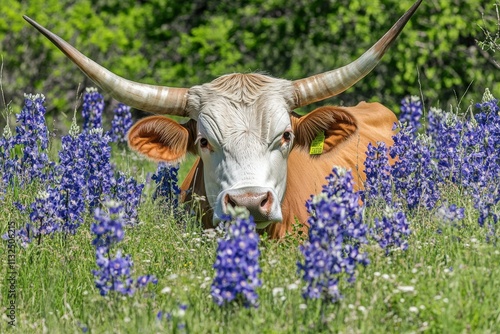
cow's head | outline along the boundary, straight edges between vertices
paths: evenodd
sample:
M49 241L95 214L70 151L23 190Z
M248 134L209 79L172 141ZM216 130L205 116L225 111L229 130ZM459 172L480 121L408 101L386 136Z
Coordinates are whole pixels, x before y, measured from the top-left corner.
M294 116L293 109L339 94L346 90L372 70L420 4L418 0L376 44L355 61L338 69L295 81L290 81L257 74L232 74L220 77L209 83L187 89L148 85L133 82L117 76L86 57L66 42L29 18L25 18L69 57L90 79L116 99L138 109L158 114L180 115L191 119L183 125L163 116L153 116L142 119L133 126L128 135L129 144L131 148L155 160L171 162L179 161L189 152L199 155L203 161L205 186L208 200L214 211L214 224L226 211L228 206L243 206L248 208L260 229L272 222L281 221L282 216L280 204L285 194L288 156L294 146L308 148L317 134L323 132L325 136L324 152L329 151L356 129L354 121L346 114L328 112L321 109L300 118Z

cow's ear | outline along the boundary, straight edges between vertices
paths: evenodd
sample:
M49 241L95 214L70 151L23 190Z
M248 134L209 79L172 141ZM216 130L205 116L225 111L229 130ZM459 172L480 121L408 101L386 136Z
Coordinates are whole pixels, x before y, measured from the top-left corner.
M128 133L128 143L131 148L152 159L161 161L174 162L181 160L185 155L188 150L194 152L193 136L196 126L196 122L191 120L184 124L180 124L173 120L163 116L151 116L140 120L132 126Z
M340 107L327 106L319 108L306 115L294 120L293 123L295 138L294 143L298 146L309 151L312 143L319 134L323 133L325 138L322 152L325 153L331 150L340 144L352 135L357 129L356 120L348 111Z

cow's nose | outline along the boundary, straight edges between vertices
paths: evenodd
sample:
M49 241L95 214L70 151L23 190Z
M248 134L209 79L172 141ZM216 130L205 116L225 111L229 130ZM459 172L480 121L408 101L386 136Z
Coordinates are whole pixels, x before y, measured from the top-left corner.
M273 206L275 199L271 191L264 192L246 192L242 193L238 192L233 193L229 192L226 193L223 199L223 210L226 214L228 206L234 207L238 206L247 208L249 212L253 217L257 221L264 221L273 220L269 218L271 218Z

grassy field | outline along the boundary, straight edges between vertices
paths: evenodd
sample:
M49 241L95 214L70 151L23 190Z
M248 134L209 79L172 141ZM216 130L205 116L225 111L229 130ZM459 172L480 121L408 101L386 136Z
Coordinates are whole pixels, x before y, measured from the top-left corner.
M291 332L395 333L424 332L447 333L495 333L500 331L500 267L500 251L495 244L486 242L485 229L478 226L471 201L451 187L445 191L449 201L466 208L466 216L459 227L447 226L437 220L431 210L416 210L409 216L412 231L407 252L394 252L389 256L374 242L365 246L371 263L357 272L357 281L353 284L341 283L343 298L340 302L324 305L319 301L307 301L300 295L304 284L297 272L296 262L302 259L297 240L290 237L280 242L263 240L260 244L263 286L258 289L260 307L247 309L237 305L220 308L212 300L210 293L217 240L212 236L204 234L192 218L183 226L166 210L150 200L151 188L146 188L139 210L141 225L126 229L125 240L116 246L133 257L135 276L150 273L156 275L158 283L131 297L113 295L102 297L94 286L95 252L89 227L93 217L87 217L85 223L73 237L56 234L26 248L17 248L15 259L17 273L15 282L16 327L9 326L7 317L9 281L2 279L2 320L0 330L21 333L67 333L87 331L94 333L156 333L165 332L208 333L282 333ZM13 201L30 202L34 189L7 191L0 214L3 232L10 221L20 226L26 218L13 209ZM156 169L152 163L134 160L133 154L115 154L115 160L120 168L134 173L139 179L147 172ZM6 243L2 243L2 276L6 277ZM365 210L365 221L370 222L380 209L372 208ZM159 311L172 313L171 319L156 319Z
M174 209L172 205L152 200L155 186L150 177L158 166L113 143L111 161L115 168L145 185L138 208L138 224L125 227L125 237L110 249L114 255L119 249L133 259L132 278L152 273L158 280L156 285L150 284L131 295L124 295L114 291L105 296L100 296L93 271L98 269L91 225L97 221L91 210L84 211L84 222L74 234L50 233L34 239L25 248L5 236L0 245L1 266L0 271L0 332L33 333L304 333L500 333L500 251L497 245L498 235L493 217L498 214L498 173L493 161L495 150L485 155L478 155L483 144L486 150L500 145L496 124L500 124L498 114L489 112L489 122L460 120L451 114L439 121L443 114L429 114L428 137L398 135L399 146L411 137L414 143L399 154L401 164L410 156L409 162L419 168L410 178L394 179L415 189L393 188L393 198L397 198L411 224L407 250L394 250L388 254L371 238L360 249L368 254L369 265L357 267L355 283L348 283L342 275L338 285L343 298L338 301L303 299L305 285L296 263L305 261L298 245L306 243L305 237L288 236L278 242L262 237L259 246L262 285L257 288L259 307L245 308L240 302L218 307L211 295L211 286L215 276L214 266L220 233L216 231L204 232L191 214ZM464 143L468 137L489 139L451 149L459 153L471 148L473 160L463 159L462 174L472 169L482 177L471 188L449 180L429 184L438 174L422 178L420 173L443 171L424 158L430 137L446 146L446 136L456 134L461 123ZM0 234L19 229L32 220L27 209L18 209L48 195L47 181L43 177L22 185L13 182L1 191ZM464 208L464 219L451 223L438 214L442 204ZM376 218L382 218L386 203L363 208L363 221L371 228ZM427 189L420 196L428 200L412 207L404 198L421 185ZM477 203L490 204L485 227L479 225ZM48 150L51 161L58 161L57 153L64 146L55 138ZM195 158L189 156L178 171L181 182ZM4 163L20 152L19 144L1 159ZM483 157L482 163L490 168L478 168L476 156ZM425 193L434 191L433 185L438 185L439 196ZM488 110L496 108L496 100L488 105ZM3 173L8 173L8 164L3 164ZM478 192L477 184L484 184L485 188ZM449 128L437 130L444 123ZM102 164L94 173L106 168ZM105 201L103 192L98 201ZM55 177L62 183L61 175Z

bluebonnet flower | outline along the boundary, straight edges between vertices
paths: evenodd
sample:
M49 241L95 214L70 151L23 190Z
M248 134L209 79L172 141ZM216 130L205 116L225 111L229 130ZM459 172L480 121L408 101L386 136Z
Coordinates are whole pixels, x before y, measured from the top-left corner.
M83 98L84 99L82 107L83 125L83 131L87 131L93 129L102 128L102 113L104 109L104 99L102 95L98 92L96 88L91 87L87 88Z
M366 176L365 189L361 194L364 202L366 206L369 206L381 199L383 199L385 203L390 204L392 203L392 191L391 168L388 158L388 150L384 142L378 142L376 147L369 143L366 154L366 159L364 163L365 169L364 171Z
M133 177L127 178L123 172L119 172L115 174L110 191L110 198L124 203L124 213L123 220L128 225L132 225L136 224L138 217L137 207L138 207L140 202L144 184L137 182Z
M455 183L460 181L461 177L461 169L463 165L464 151L462 143L462 139L465 129L463 120L455 114L451 112L446 112L438 108L430 108L428 115L428 119L426 133L432 140L430 142L430 148L433 159L437 161L438 171L438 177L440 182L444 182L448 180Z
M62 137L62 147L58 154L59 158L58 164L54 166L52 175L43 196L38 196L30 206L31 211L30 216L31 225L29 237L23 238L27 242L43 235L59 232L74 234L83 221L83 216L87 211L91 211L102 201L108 199L115 199L126 203L123 219L129 224L134 224L137 219L137 208L144 185L138 183L132 178L127 178L121 173L115 173L111 160L111 149L108 136L102 134L102 129L92 129L79 133L79 129L76 123L76 117L73 117L70 134ZM21 234L28 229L24 228L20 232Z
M98 270L93 270L92 272L96 278L95 279L95 285L99 290L101 295L103 296L107 295L110 291L115 291L124 294L132 295L135 292L133 286L133 280L131 276L131 270L133 263L129 255L122 257L121 251L119 250L114 258L111 257L109 249L105 247L98 247L96 253L96 262L99 268Z
M146 286L151 283L152 284L156 285L158 281L157 278L153 275L148 274L148 275L139 276L137 279L136 284L136 285L138 288L142 288Z
M33 234L34 230L31 224L27 224L22 228L14 231L14 237L17 241L21 247L26 248L32 241ZM12 238L12 234L9 234L9 232L6 233L2 235L2 240L8 240Z
M447 222L451 223L455 223L463 219L464 217L464 208L457 207L457 205L453 204L448 206L447 204L442 204L438 209L436 213L436 217L441 220Z
M487 225L490 231L489 237L496 234L495 230L497 225L500 213L495 209L500 201L499 181L500 177L500 138L500 108L497 101L488 90L486 90L482 102L475 105L481 111L468 123L464 136L465 155L462 170L462 184L467 188L467 192L472 195L474 202L474 207L478 210L479 214L478 223L482 226Z
M47 154L49 141L48 136L48 130L46 125L44 116L46 111L44 106L45 98L43 95L35 95L25 94L25 103L23 108L20 113L16 115L17 125L15 131L15 135L11 135L10 129L4 128L4 134L0 139L0 162L2 177L2 181L7 185L12 183L15 177L19 180L21 185L36 179L50 179L52 163L50 161Z
M98 130L81 133L75 136L67 135L62 138L62 147L59 153L59 164L55 166L54 176L56 180L53 185L47 187L46 195L36 199L31 205L30 221L38 223L38 233L43 234L48 234L58 231L74 234L83 221L83 216L86 211L86 203L89 208L95 207L99 201L103 192L108 193L111 187L112 169L110 162L110 152L107 137L102 137Z
M384 248L387 256L393 249L397 248L402 250L406 250L408 246L407 239L411 232L409 224L403 211L396 211L390 208L386 208L386 211L381 220L375 217L375 227L369 230L371 235L378 243L383 250Z
M111 131L110 129L109 134L111 141L116 143L123 144L127 142L126 136L128 132L132 125L132 116L130 111L130 107L120 102L117 107L114 111L114 116L111 123Z
M401 111L399 119L400 123L405 124L405 126L409 128L411 133L416 133L421 126L420 122L423 112L422 107L422 103L419 97L415 96L411 96L409 97L405 97L401 102Z
M61 201L61 193L51 186L46 191L40 192L34 202L30 206L31 210L30 215L30 222L34 225L31 229L31 237L39 237L42 235L47 235L59 230L63 222L62 215L66 212L60 212L66 209L60 205Z
M110 201L106 203L110 213L98 208L95 209L94 218L97 223L91 224L91 232L96 236L92 243L96 248L104 247L108 248L124 239L124 232L122 222L122 216L123 206L120 202Z
M48 185L45 191L41 191L30 205L30 223L27 223L25 227L19 230L18 234L23 237L23 243L26 245L36 238L40 242L42 236L61 231L70 234L74 234L83 221L83 214L85 210L84 204L78 188L65 187L63 183L54 186Z
M111 163L111 149L109 145L109 137L102 134L102 128L80 133L76 136L69 135L62 137L62 148L59 153L60 162L56 169L56 171L61 178L61 183L66 184L72 188L79 188L90 208L94 208L98 203L102 194L106 194L110 192L114 175Z
M482 112L488 115L493 115L498 114L500 111L500 107L498 104L498 99L495 98L491 93L488 88L486 88L481 103L477 103L476 106L477 108L481 109Z
M152 176L152 180L154 180L157 186L152 198L155 200L159 197L163 197L168 203L172 203L174 207L177 207L180 193L180 189L178 186L178 176L179 166L175 166L167 163L160 162L157 169L156 173Z
M237 208L235 211L230 212L231 216L226 217L224 224L228 225L227 235L227 239L219 239L216 258L215 262L213 266L216 271L216 275L212 283L211 292L214 302L221 306L236 300L242 301L246 307L251 306L258 307L258 296L255 289L261 285L261 280L257 277L261 271L258 261L260 253L258 248L259 238L255 230L255 224L252 218L246 210Z
M16 146L15 138L11 136L2 136L0 139L0 162L1 182L5 185L0 188L5 190L8 188L5 186L13 184L14 178L17 174L19 168L19 164L18 159L10 157L13 155L15 144Z
M21 203L17 201L13 202L13 204L16 208L18 210L22 212L26 210L26 206Z
M157 320L161 320L166 319L168 321L170 321L172 318L172 313L170 312L158 311L157 315L156 316Z
M178 309L171 312L167 312L159 311L156 316L157 321L167 320L169 323L169 328L171 332L184 332L186 328L186 324L182 320L188 307L186 304L179 304Z
M122 294L132 295L135 291L132 275L133 262L130 255L122 256L121 250L116 251L116 256L112 257L111 250L113 246L120 242L124 238L123 221L123 206L120 202L112 201L105 202L107 212L97 207L94 216L96 223L91 225L91 231L95 236L92 243L96 248L96 263L100 269L91 271L95 277L95 285L99 290L101 295L105 296L111 291L115 291ZM134 285L138 288L144 288L148 283L157 284L157 279L152 275L146 275L138 278Z
M88 162L87 169L87 189L86 198L91 208L96 206L100 198L101 194L109 193L112 185L110 181L113 177L113 168L111 164L111 148L109 145L109 138L107 135L103 135L102 130L95 129L86 134L82 134L81 142L81 149L84 149L87 155Z
M433 159L429 145L430 139L424 135L419 135L415 138L409 128L403 127L399 131L394 137L394 145L390 148L389 153L392 158L399 157L392 167L391 172L394 181L395 193L403 195L402 198L406 201L408 208L413 209L422 204L427 209L433 208L440 197L438 186L439 181L436 163Z
M78 326L79 326L82 332L83 333L87 333L89 330L88 326L80 322L78 322Z
M359 204L359 195L353 191L353 182L352 173L339 167L334 167L331 174L326 178L328 182L321 193L311 198L306 204L310 216L308 220L309 226L309 240L299 248L304 256L304 263L297 263L298 269L302 273L307 285L303 292L303 297L307 299L315 299L322 298L326 300L337 301L341 296L338 286L339 278L342 273L346 273L348 282L355 282L355 269L358 264L368 265L367 254L360 251L360 246L366 242L367 228L362 219L362 210Z
M448 180L462 187L465 193L473 197L475 207L479 213L478 223L483 226L487 220L494 224L499 218L493 209L500 199L498 193L498 180L500 176L500 125L500 119L498 102L487 89L481 103L475 104L479 111L473 118L460 117L452 112L445 112L439 109L431 108L428 118L427 134L432 137L431 154L433 159L437 161L439 178L441 182Z
M62 147L59 153L59 163L56 167L55 172L59 180L57 187L59 191L65 195L65 201L63 204L67 209L67 213L61 217L65 223L64 231L74 233L83 220L83 216L87 208L90 210L97 206L103 195L109 193L112 185L113 175L112 166L110 162L111 157L110 148L108 144L109 140L108 136L102 136L100 130L94 130L86 132L82 132L75 137L71 135L63 136L62 141Z

